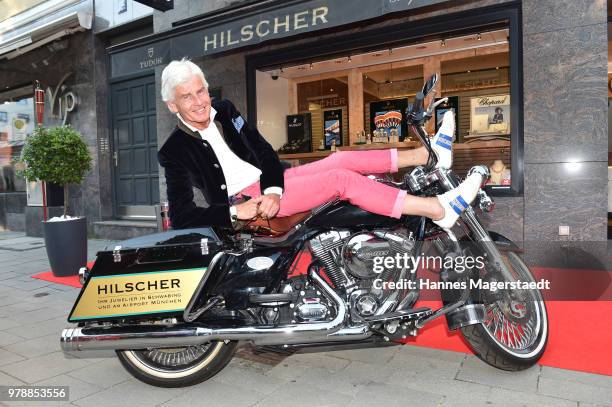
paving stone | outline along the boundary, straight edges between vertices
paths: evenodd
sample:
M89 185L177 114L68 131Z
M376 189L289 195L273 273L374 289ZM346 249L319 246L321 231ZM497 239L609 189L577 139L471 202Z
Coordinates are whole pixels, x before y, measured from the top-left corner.
M57 334L58 341L61 332L68 324L65 318L56 318L49 320L40 322L33 324L22 325L11 328L6 331L10 333L24 338L31 339L48 335L53 333Z
M262 399L254 405L258 407L312 407L353 406L354 399L347 395L332 391L325 390L314 387L305 389L304 386L293 382L289 382L271 394Z
M339 371L343 369L352 362L349 360L332 356L328 353L306 352L299 352L290 356L283 360L283 363L294 365L304 366L318 368L322 368L329 371Z
M542 406L559 407L577 407L577 402L554 397L550 397L536 394L513 391L497 388L491 390L491 393L488 400L495 405L521 406L526 407L538 407Z
M1 331L0 332L0 346L4 346L22 341L24 339L18 336L7 332Z
M123 367L116 357L112 359L106 359L98 363L93 363L86 367L69 372L68 375L87 383L93 384L102 388L107 388L131 379L133 377Z
M241 387L253 389L265 395L270 394L276 390L282 385L286 383L286 381L273 377L265 376L264 372L268 370L264 364L256 364L253 362L248 362L251 364L235 363L230 363L220 372L209 380L232 385L239 383Z
M7 350L0 348L0 366L1 366L21 361L25 359L25 358L19 355Z
M28 340L22 340L14 344L5 346L5 349L28 358L32 358L56 352L61 351L59 338L59 334L51 334L42 337Z
M266 396L254 388L250 388L240 383L228 384L212 381L206 381L190 388L187 392L162 404L162 406L173 407L179 407L184 406L191 407L195 405L202 405L204 400L206 406L221 406L225 405L234 407L251 406Z
M394 372L390 369L378 365L368 364L362 362L354 361L348 367L343 370L336 372L331 372L322 368L311 368L304 374L297 378L295 382L306 388L316 387L327 391L331 391L351 396L355 396L362 388L373 381L377 381L382 383Z
M456 376L462 364L463 358L453 358L453 361L445 360L443 356L439 358L433 357L427 357L426 355L432 355L432 353L423 353L423 356L409 352L398 352L388 364L389 367L397 369L408 370L415 374L420 375L433 376L437 378L441 378L454 379Z
M69 386L69 401L60 403L63 405L69 404L74 401L81 399L85 397L96 393L102 390L101 387L82 381L67 375L60 375L52 378L36 382L35 385L46 386Z
M394 385L441 395L452 398L460 398L464 395L468 394L476 399L480 398L486 400L491 390L491 386L475 383L462 381L440 377L436 377L434 369L425 374L412 373L409 368L397 371L386 380L386 383Z
M564 380L603 387L607 387L612 388L612 376L609 376L569 370L543 366L541 372L541 377L551 379Z
M581 402L585 402L599 404L603 406L612 406L612 388L606 387L601 387L572 381L552 379L541 377L539 383L538 390L538 394Z
M99 406L128 407L146 407L159 405L188 391L183 388L161 388L148 385L135 379L132 379L76 401L72 404L83 407ZM206 398L202 398L195 403L192 402L191 407L198 405L202 405L202 401Z
M0 372L0 384L5 385L17 385L22 386L20 385L25 385L26 383L12 376L6 374L2 372Z
M60 310L54 307L45 307L45 308L29 311L20 312L12 314L9 318L16 321L24 321L28 323L34 323L48 320L60 317L66 318L69 311L64 309Z
M412 355L423 358L428 358L446 361L451 362L463 362L466 357L466 353L435 349L419 346L408 344L400 346L397 347L397 356L408 355Z
M77 369L84 367L88 364L81 359L73 358L66 358L62 352L54 353L3 366L0 367L0 370L27 383L32 383L56 376Z
M486 364L476 357L469 355L466 359L461 367L457 376L458 380L477 383L514 390L535 392L537 388L540 366L536 365L526 370L515 372L504 371L490 366Z
M398 350L398 346L381 346L383 347L364 348L360 349L342 350L330 351L326 352L327 355L352 361L357 361L374 364L383 365L390 361Z
M444 396L423 391L416 390L403 387L379 383L370 383L359 391L356 395L354 399L350 404L353 407L357 407L361 406L366 407L378 406L393 407L404 407L408 405L412 405L421 407L432 406L437 406L444 400Z
M309 370L306 366L296 365L282 362L264 374L267 375L266 376L279 379L286 381L294 381Z

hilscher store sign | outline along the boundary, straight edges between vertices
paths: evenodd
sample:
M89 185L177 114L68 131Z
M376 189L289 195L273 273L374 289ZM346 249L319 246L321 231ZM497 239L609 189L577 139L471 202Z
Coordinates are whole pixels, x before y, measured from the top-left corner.
M195 58L212 55L251 45L255 45L267 41L340 26L370 19L397 12L410 10L442 3L449 0L312 0L304 2L289 1L280 6L252 11L245 11L245 15L239 18L232 17L222 21L216 21L208 27L206 21L199 23L207 28L192 27L160 33L131 45L111 48L111 75L115 77L141 72L183 57Z

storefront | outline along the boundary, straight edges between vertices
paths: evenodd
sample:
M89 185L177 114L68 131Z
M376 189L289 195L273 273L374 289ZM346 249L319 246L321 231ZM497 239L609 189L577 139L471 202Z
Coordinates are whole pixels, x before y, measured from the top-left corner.
M71 117L88 138L97 166L81 188L75 188L79 208L92 219L92 232L104 237L112 237L95 224L152 219L157 202L166 200L164 175L157 165L156 153L177 122L159 97L161 71L173 59L189 57L203 68L214 96L232 100L249 121L254 122L285 160L301 162L323 158L334 148L414 148L414 138L401 123L404 110L427 77L436 72L441 77L435 97L449 97L449 104L437 110L438 118L447 108L457 112L457 139L455 147L455 169L462 174L473 164L488 164L495 176L487 188L498 204L492 215L483 215L490 228L523 242L559 240L606 240L606 139L607 135L606 94L606 3L597 1L581 8L569 1L556 2L487 0L461 1L424 0L404 1L390 0L226 1L220 9L217 3L174 0L174 9L153 12L147 27L96 29L101 18L94 18L94 35L76 34L72 37L92 42L93 50L74 39L63 61L73 67L90 58L86 70L76 70L66 84L78 89L80 106ZM47 70L52 88L60 82L65 66L57 63L52 70L42 66L30 70L29 86ZM45 48L16 58L14 64L43 63ZM21 143L10 133L11 153L3 151L3 163ZM24 84L11 75L1 85L16 88ZM7 110L6 123L0 113L0 127L13 126ZM22 188L17 180L5 181L7 187ZM122 19L123 9L115 11L117 21Z
M456 170L463 172L474 163L488 164L496 176L488 187L498 206L492 216L484 215L491 227L518 241L579 240L605 240L606 165L605 70L605 4L596 1L577 15L571 2L556 2L553 10L538 1L399 1L327 1L275 2L245 2L217 10L175 2L175 10L155 14L156 34L136 42L109 49L113 76L129 76L154 66L157 90L163 67L172 59L188 56L203 68L214 94L232 100L287 159L308 160L324 156L333 148L356 148L369 134L377 141L393 142L393 147L410 148L411 137L396 121L425 78L436 72L442 77L436 97L450 97L449 107L457 112ZM157 123L158 145L162 145L176 122L157 95ZM306 127L306 141L295 135L295 127ZM160 198L165 199L164 179L160 175ZM591 68L585 71L581 61L589 61ZM156 57L145 58L149 51Z

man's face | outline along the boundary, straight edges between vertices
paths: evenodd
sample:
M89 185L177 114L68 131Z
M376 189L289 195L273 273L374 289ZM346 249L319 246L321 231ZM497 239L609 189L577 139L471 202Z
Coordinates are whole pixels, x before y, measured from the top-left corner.
M184 121L200 130L207 128L210 122L210 118L211 100L207 89L204 85L200 78L194 75L191 79L177 86L176 85L174 100L167 102L169 109L174 113L179 112Z

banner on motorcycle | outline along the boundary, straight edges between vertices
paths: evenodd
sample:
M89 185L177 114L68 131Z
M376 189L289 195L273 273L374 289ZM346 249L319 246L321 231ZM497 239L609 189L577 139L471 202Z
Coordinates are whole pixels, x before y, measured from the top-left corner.
M75 322L95 319L124 317L162 313L181 312L185 309L207 268L194 268L192 269L184 269L104 276L93 276L87 283L80 297L69 318L69 322Z

